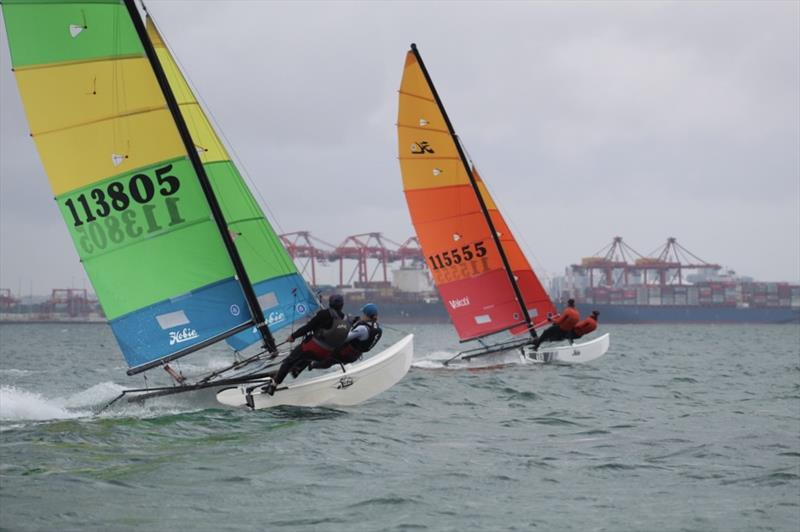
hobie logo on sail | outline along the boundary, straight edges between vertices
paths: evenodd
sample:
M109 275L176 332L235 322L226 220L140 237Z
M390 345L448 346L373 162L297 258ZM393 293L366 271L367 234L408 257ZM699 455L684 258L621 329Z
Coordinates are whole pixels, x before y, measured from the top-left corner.
M468 306L470 302L468 297L464 297L464 298L452 300L449 300L449 303L452 309L455 309Z
M280 312L271 312L267 318L267 324L272 325L284 321L285 317L284 313Z
M188 328L184 328L180 331L170 331L170 345L175 345L175 344L184 342L200 337L196 330Z
M421 141L417 143L412 143L411 148L411 154L422 154L427 153L431 154L435 153L433 149L429 145L427 141Z

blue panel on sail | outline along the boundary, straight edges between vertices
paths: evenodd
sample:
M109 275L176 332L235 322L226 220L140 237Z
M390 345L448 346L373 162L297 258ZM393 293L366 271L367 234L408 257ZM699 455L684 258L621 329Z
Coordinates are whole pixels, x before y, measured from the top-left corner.
M239 283L234 279L228 279L147 307L112 320L110 324L128 364L134 367L156 360L229 331L252 319Z
M270 330L273 334L291 325L299 320L305 321L316 313L319 306L302 277L297 273L271 279L254 284L254 288L263 311ZM261 341L261 335L253 328L230 337L226 340L230 346L237 350L242 350L253 344ZM276 343L280 343L281 339L276 339Z

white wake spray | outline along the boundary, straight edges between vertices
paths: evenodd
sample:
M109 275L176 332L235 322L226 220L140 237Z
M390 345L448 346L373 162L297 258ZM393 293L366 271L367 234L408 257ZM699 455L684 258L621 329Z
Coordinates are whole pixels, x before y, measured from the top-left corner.
M433 351L433 352L417 357L416 356L412 363L412 367L420 369L455 369L454 365L445 366L444 363L452 358L457 353L448 351Z
M77 411L68 409L65 399L54 398L46 398L38 393L19 389L13 386L0 386L0 420L4 421L43 420L68 419L83 417L93 414L89 411Z

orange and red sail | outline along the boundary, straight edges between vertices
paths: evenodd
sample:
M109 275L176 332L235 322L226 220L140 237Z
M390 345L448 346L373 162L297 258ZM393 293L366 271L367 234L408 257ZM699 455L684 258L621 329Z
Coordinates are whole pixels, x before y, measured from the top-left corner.
M526 330L531 324L543 321L546 314L555 311L552 303L533 271L477 172L467 160L414 45L407 54L399 95L398 130L399 158L407 203L426 261L459 336L463 341L518 327L514 332Z

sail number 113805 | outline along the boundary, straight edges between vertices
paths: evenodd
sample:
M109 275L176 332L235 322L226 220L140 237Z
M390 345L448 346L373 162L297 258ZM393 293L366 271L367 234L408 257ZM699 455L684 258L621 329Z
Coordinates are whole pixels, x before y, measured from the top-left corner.
M131 204L131 200L139 204L146 204L151 202L156 194L156 187L161 196L170 196L176 193L180 187L180 180L175 176L168 173L173 169L170 164L155 170L155 184L153 178L143 173L138 173L129 178L126 183L119 181L114 181L102 188L94 188L86 194L82 193L74 200L70 198L64 202L73 218L74 226L77 227L109 216L113 210L119 212L125 211ZM173 203L171 215L179 217Z
M437 270L460 264L463 262L470 261L477 257L478 258L485 256L487 251L483 241L479 241L472 244L439 253L428 257L428 260L433 270Z

